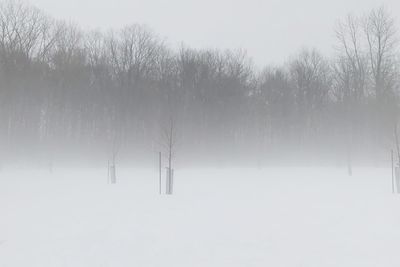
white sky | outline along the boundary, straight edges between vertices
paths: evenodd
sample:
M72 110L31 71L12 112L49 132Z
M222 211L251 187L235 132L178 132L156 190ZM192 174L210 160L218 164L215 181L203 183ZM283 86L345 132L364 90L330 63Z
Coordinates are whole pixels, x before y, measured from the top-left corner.
M274 64L280 64L303 47L314 47L326 54L332 53L335 39L333 31L336 21L349 13L362 14L373 8L385 5L400 22L400 0L252 0L122 0L27 0L31 3L55 17L71 20L85 28L97 28L106 30L110 28L118 28L128 24L136 23L147 24L159 35L166 38L168 43L172 45L178 45L184 43L192 47L230 49L242 48L246 49L257 65Z

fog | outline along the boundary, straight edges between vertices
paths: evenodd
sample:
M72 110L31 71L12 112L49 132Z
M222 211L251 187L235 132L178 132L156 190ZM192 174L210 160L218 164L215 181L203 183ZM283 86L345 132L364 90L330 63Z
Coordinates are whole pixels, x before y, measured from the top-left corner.
M196 48L183 44L177 47L171 46L150 26L143 24L132 24L111 30L89 30L73 22L58 19L27 3L8 1L1 4L0 11L1 78L0 135L2 164L52 164L69 162L73 164L100 164L112 160L136 166L153 166L158 160L159 153L180 166L265 166L279 164L320 164L333 166L358 164L379 166L386 163L396 144L399 103L399 44L396 18L385 6L377 7L366 12L337 18L329 35L335 35L333 55L326 55L312 46L295 49L287 55L285 63L258 67L245 49L218 49Z
M356 1L189 1L60 1L38 0L31 2L0 0L0 267L155 266L316 266L398 266L400 170L399 112L400 104L400 42L398 2Z

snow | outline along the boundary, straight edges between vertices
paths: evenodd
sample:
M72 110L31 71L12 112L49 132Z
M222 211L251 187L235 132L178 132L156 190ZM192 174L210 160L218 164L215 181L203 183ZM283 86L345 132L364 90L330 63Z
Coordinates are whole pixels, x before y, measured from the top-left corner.
M399 266L398 249L400 242L400 195L391 194L391 169L355 168L353 177L347 176L345 168L295 168L176 170L174 196L158 195L158 174L156 170L136 170L118 168L117 173L118 181L116 185L107 184L107 171L102 169L55 170L52 174L42 170L5 170L0 173L0 267L22 266L37 267L146 266L275 266L364 266Z

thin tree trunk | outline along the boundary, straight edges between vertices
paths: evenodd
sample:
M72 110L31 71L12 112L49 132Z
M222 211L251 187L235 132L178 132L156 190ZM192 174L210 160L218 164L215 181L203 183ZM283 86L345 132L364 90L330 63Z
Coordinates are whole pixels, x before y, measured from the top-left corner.
M398 137L397 130L397 124L396 122L394 129L395 139L397 151L398 161L397 166L400 167L400 150Z
M169 188L168 192L170 195L172 191L171 188L172 170L172 150L173 128L173 124L171 120L170 130L169 147L169 166L168 171L169 173L168 178Z
M347 165L348 175L351 176L352 176L352 163L351 152L350 148L347 148Z
M392 193L395 193L394 177L394 157L393 148L391 151L391 166L392 182Z
M159 152L159 194L162 194L162 175L161 171L162 172L161 168L162 164L161 152Z
M108 163L107 168L108 166L107 175L107 184L111 183L110 182L110 160L108 160L108 161L107 165Z

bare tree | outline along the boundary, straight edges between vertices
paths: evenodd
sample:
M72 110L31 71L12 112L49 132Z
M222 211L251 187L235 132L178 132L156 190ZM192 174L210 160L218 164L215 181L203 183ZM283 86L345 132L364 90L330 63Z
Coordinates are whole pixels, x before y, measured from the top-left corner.
M367 42L369 60L373 81L373 85L377 99L380 100L385 94L387 90L391 90L390 77L393 73L395 61L394 61L398 43L397 32L394 19L390 16L388 12L384 7L372 10L364 19L364 30Z
M122 144L122 138L121 131L118 129L113 128L115 129L110 129L109 142L109 148L108 173L108 177L111 184L113 184L117 183L116 168L116 159L120 151Z
M371 11L364 19L364 30L367 42L367 49L368 53L372 84L376 99L376 103L374 121L377 129L375 135L376 137L380 135L379 131L383 133L384 139L390 140L393 125L395 125L398 118L398 105L395 101L398 88L399 88L399 62L397 57L399 40L397 33L397 28L394 19L384 7L380 7Z
M175 158L176 154L177 142L177 138L176 123L173 117L170 117L169 122L164 122L162 132L161 140L161 144L164 155L167 159L168 164L167 168L166 187L166 194L173 194L173 184L174 174L173 161Z
M355 101L359 101L365 96L367 88L368 70L367 56L364 49L363 44L362 27L360 19L352 15L348 15L345 20L338 23L336 31L336 37L338 41L339 62L336 71L338 75L342 80L341 83L343 98L346 98L346 101L352 100Z
M318 130L320 122L320 116L328 100L331 87L331 70L329 62L319 53L315 50L303 50L296 58L289 63L289 69L291 81L294 87L294 92L296 100L296 107L298 116L298 121L305 126L303 129L304 133L299 133L300 140L307 136L314 135Z
M345 135L344 147L345 145L348 174L352 176L352 152L355 139L355 130L360 116L359 113L367 91L368 68L367 57L363 47L362 28L360 19L349 14L345 20L338 23L336 31L336 35L338 42L338 60L334 64L334 92L336 99L343 107L343 118Z

